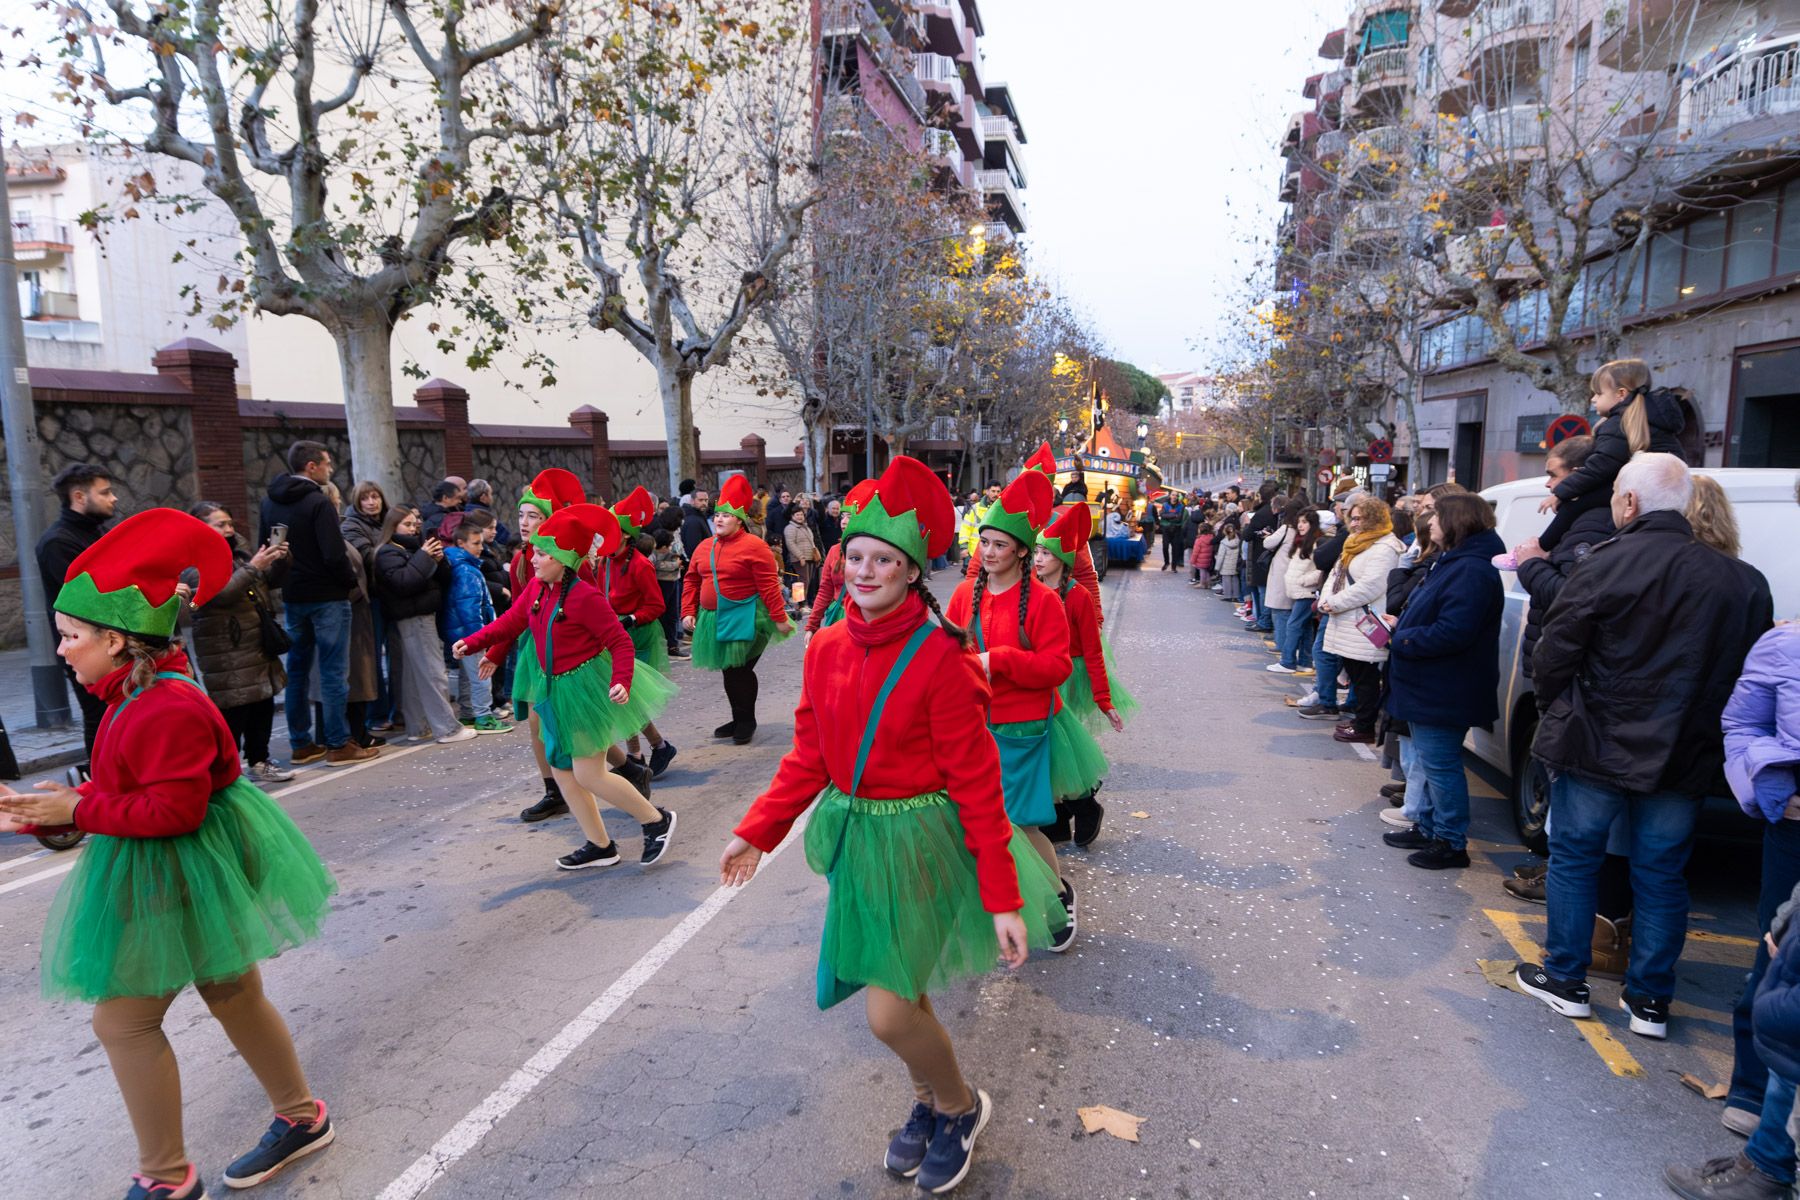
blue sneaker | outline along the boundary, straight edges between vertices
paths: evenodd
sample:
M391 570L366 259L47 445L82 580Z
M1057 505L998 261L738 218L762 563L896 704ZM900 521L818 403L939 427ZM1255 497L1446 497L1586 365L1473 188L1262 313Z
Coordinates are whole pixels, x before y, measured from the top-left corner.
M224 1181L230 1188L243 1189L260 1184L292 1163L324 1148L334 1140L335 1133L323 1101L317 1101L318 1117L311 1125L304 1125L278 1115L255 1149L234 1161L226 1170Z
M204 1186L194 1166L190 1164L185 1179L178 1184L160 1182L141 1175L133 1175L133 1187L126 1195L125 1200L201 1200L205 1195Z
M976 1106L969 1112L955 1117L936 1114L934 1129L925 1158L915 1178L918 1187L934 1195L948 1193L961 1183L972 1165L974 1143L992 1116L992 1101L986 1092L976 1088Z
M884 1165L889 1172L903 1178L910 1178L917 1174L926 1155L926 1151L935 1123L936 1115L930 1106L916 1100L907 1122L891 1141L885 1156Z

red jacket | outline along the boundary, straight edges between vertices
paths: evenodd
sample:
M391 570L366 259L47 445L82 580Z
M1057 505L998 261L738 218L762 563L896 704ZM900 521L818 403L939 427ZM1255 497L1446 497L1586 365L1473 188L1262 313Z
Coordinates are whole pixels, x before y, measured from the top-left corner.
M816 632L820 627L826 611L844 590L844 568L841 541L833 544L826 554L823 564L820 583L809 615L804 627L807 632Z
M1214 560L1214 536L1211 531L1203 528L1196 535L1191 554L1191 565L1197 569L1211 570Z
M1071 586L1063 597L1069 625L1071 655L1081 658L1096 705L1103 711L1110 712L1113 708L1099 624L1091 596L1080 586Z
M161 838L191 833L202 825L211 796L237 779L241 770L235 740L216 706L198 685L176 680L159 680L121 709L131 668L127 663L88 688L109 705L101 723L91 767L92 778L77 788L82 797L75 810L73 825L87 832L118 837ZM192 675L185 653L176 648L159 661L157 669Z
M958 807L966 847L974 855L984 908L993 913L1017 911L1023 905L1009 848L1013 829L1004 812L996 746L983 729L988 690L977 662L955 639L935 633L929 636L888 698L861 781L860 796L871 799L898 799L943 790ZM818 632L806 655L793 744L764 793L757 798L734 832L764 852L772 851L828 783L849 794L858 750L874 699L910 635L928 618L923 600L910 595L899 610L875 623L866 622L854 603L846 603L846 620Z
M1093 566L1090 550L1084 542L1076 553L1076 560L1070 573L1075 582L1090 594L1099 624L1103 626L1104 618L1099 578ZM972 581L977 575L980 568L979 550L969 555L968 567L965 572L965 579ZM1028 558L1026 570L1029 574L1030 567Z
M653 567L649 560L635 549L630 549L623 557L608 558L599 568L601 590L608 598L616 614L633 616L635 626L645 626L657 620L665 610L666 604Z
M717 596L713 582L712 552L717 548L717 575L727 599L736 600L759 596L777 625L787 624L786 607L779 579L779 569L772 550L766 543L741 531L728 538L710 537L701 541L690 558L682 592L682 616L695 618L700 608L717 611Z
M1071 672L1069 625L1066 610L1057 594L1027 573L1019 585L1029 588L1024 632L1029 636L1029 650L1020 638L1019 593L1012 587L997 597L990 590L983 595L981 629L988 655L992 695L990 723L997 724L1046 719L1060 709L1058 690ZM971 607L974 583L966 580L958 586L946 610L947 619L972 631Z
M550 585L534 578L526 589L505 613L464 640L470 651L483 650L491 661L502 662L516 640L528 627L533 636L535 653L548 674L563 674L608 650L612 652L612 683L630 688L635 665L633 644L605 597L592 585L578 578L568 588L552 642L554 662L545 661L545 636L560 585Z

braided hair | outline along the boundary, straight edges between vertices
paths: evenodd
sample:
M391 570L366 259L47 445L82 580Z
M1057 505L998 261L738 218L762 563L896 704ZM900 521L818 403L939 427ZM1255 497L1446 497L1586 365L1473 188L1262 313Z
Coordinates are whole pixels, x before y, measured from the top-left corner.
M960 643L965 650L973 647L974 639L970 629L954 624L947 619L935 595L928 590L922 575L913 580L910 589L919 595L930 613L935 617L940 628L949 636Z
M1021 643L1027 649L1031 648L1026 628L1029 604L1029 590L1032 579L1032 573L1029 566L1027 549L1021 545L1020 566L1018 621ZM972 622L977 623L981 620L981 606L988 584L988 571L983 565L978 571L973 590L972 601Z

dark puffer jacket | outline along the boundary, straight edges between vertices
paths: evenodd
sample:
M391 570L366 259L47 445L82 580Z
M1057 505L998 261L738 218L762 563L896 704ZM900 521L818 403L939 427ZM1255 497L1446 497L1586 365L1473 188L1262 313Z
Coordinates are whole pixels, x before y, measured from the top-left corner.
M1586 559L1594 547L1614 536L1616 531L1609 507L1603 505L1578 515L1548 557L1530 559L1520 565L1517 576L1529 597L1521 654L1521 669L1528 678L1532 672L1532 656L1550 607L1571 573Z
M1504 592L1491 558L1504 551L1504 544L1494 531L1482 530L1455 547L1427 559L1394 628L1389 649L1389 713L1397 719L1413 723L1462 727L1491 725L1498 715L1498 648Z
M375 561L375 586L387 619L391 622L419 616L431 616L438 612L451 580L451 569L447 560L434 558L422 549L422 538L395 535L394 539L378 548Z
M249 566L249 557L235 539L233 545L234 569L230 580L214 598L193 614L192 638L197 664L206 691L218 708L227 709L269 699L286 686L287 678L282 662L264 655L261 626L263 620L274 620L267 573Z
M289 603L347 601L357 584L337 511L316 483L302 476L283 474L273 479L260 510L260 541L267 545L271 528L277 524L287 525L290 556L282 576L274 581Z
M1565 504L1600 488L1609 490L1613 480L1633 456L1623 425L1623 416L1631 404L1644 404L1651 435L1648 451L1682 454L1679 437L1684 421L1678 398L1671 391L1659 389L1631 399L1613 410L1595 427L1593 449L1587 460L1562 480L1552 491Z
M1594 547L1580 568L1569 576L1546 615L1532 661L1541 720L1531 750L1549 767L1632 792L1674 791L1697 797L1722 789L1723 743L1721 715L1752 645L1772 623L1772 596L1766 579L1753 567L1696 541L1687 519L1676 511L1653 511L1633 521L1612 538Z

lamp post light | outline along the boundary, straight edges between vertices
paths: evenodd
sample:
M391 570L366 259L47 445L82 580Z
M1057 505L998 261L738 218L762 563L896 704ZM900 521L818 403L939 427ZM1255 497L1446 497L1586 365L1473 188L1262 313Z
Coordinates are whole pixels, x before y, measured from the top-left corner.
M1150 429L1147 421L1140 420L1136 427L1136 433L1138 441L1138 447L1141 451L1146 444Z

